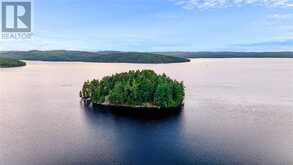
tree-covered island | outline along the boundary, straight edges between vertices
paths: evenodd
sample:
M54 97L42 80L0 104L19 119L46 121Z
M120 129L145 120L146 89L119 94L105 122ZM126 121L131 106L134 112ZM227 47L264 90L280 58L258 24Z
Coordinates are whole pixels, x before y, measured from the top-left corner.
M164 74L160 75L151 70L136 70L122 73L118 73L111 76L107 76L99 80L86 81L83 85L80 95L83 101L91 103L95 105L118 106L124 107L139 108L154 108L158 109L162 108L176 108L180 107L183 103L184 97L185 95L183 82L179 82L170 78Z

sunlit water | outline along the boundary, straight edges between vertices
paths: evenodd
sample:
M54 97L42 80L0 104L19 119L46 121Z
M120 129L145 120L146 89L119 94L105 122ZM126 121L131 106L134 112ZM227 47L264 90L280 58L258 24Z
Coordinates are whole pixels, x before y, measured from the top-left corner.
M57 164L198 164L293 164L293 59L196 59L189 63L153 65L131 64L60 63L50 62L27 62L27 66L18 68L0 69L0 164L34 164L38 165ZM154 119L145 119L131 116L114 114L96 109L86 108L81 105L78 93L83 82L88 79L99 78L113 73L125 71L132 69L146 69L146 68L155 70L160 73L164 72L171 77L184 82L186 87L185 107L181 114Z

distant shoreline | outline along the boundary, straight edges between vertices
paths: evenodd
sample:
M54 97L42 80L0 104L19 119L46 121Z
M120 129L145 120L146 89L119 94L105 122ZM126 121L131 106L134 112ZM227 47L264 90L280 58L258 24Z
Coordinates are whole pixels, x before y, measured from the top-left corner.
M0 58L0 68L8 68L21 67L26 65L26 63L22 61L13 59L4 58Z
M164 64L181 63L190 62L191 59L203 59L212 58L216 59L239 58L286 58L293 58L293 52L185 52L181 51L175 52L132 52L110 51L100 51L96 52L80 51L56 50L44 51L34 50L32 51L4 51L0 52L0 58L9 58L19 60L35 61L54 62L85 62L102 63L106 63L147 64Z
M187 58L293 58L293 52L210 52L206 51L208 52L156 52L156 53L164 55L180 57Z
M86 62L109 63L127 63L150 64L158 64L173 63L177 63L190 62L190 60L186 58L151 53L137 52L116 52L112 51L102 52L97 52L75 51L58 50L56 51L40 51L34 50L36 51L14 51L0 52L0 57L15 59L19 60L42 61L65 62Z

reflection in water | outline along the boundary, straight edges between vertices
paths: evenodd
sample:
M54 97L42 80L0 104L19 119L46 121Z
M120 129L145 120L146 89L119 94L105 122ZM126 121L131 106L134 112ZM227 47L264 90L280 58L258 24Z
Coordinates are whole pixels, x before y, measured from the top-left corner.
M216 147L215 142L210 141L211 139L201 136L199 134L190 138L184 131L184 110L176 111L172 113L162 114L158 116L154 116L154 113L144 113L138 112L132 113L128 111L124 112L118 111L114 111L111 109L102 109L90 106L85 106L81 104L85 116L85 120L90 128L100 133L105 132L104 128L112 130L112 137L110 138L112 146L118 157L111 157L111 159L115 160L114 163L123 164L136 164L138 161L141 164L193 164L239 164L244 161L247 163L253 164L252 160L246 160L247 158L243 155L238 155L238 158L234 157L228 153ZM99 162L102 158L93 158L91 162Z
M104 109L95 108L82 105L81 106L84 110L85 118L90 128L95 130L98 132L103 132L103 129L108 129L112 130L113 136L111 137L111 141L115 150L118 154L118 158L112 158L118 162L116 163L129 164L133 164L139 162L143 164L166 162L172 163L177 162L187 161L185 154L176 150L176 146L182 146L182 132L181 134L182 126L182 111L178 111L164 115L160 113L160 116L153 116L154 114L131 113L127 112L111 111ZM162 155L159 157L156 155Z
M85 112L89 113L89 116L92 115L98 114L109 115L115 118L116 116L117 118L121 117L142 121L157 121L161 122L167 120L180 117L184 107L176 109L166 110L152 110L144 109L146 110L140 109L138 110L125 108L123 107L114 107L116 108L110 107L95 107L91 105L86 105L82 103L81 102L81 106L85 111Z

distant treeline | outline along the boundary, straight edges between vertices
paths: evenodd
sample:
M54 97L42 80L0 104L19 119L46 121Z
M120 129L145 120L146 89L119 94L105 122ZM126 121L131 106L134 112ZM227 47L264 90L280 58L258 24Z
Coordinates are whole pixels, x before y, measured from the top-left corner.
M35 50L33 51L6 51L0 52L0 57L10 58L14 59L23 60L53 61L65 61L88 62L93 62L116 63L156 63L154 64L163 63L174 63L187 62L191 61L187 58L293 58L293 52L151 52L131 52L109 51L88 52L86 51L73 51L61 50L41 51Z
M51 51L40 51L36 50L34 51L14 51L0 52L0 57L13 58L11 59L27 60L50 61L65 61L88 62L93 62L116 63L171 63L188 62L191 60L184 58L172 56L162 55L152 53L134 52L129 52L107 51L96 52L76 51L57 50Z
M187 58L293 58L293 52L155 52L155 53L164 55L180 57Z

